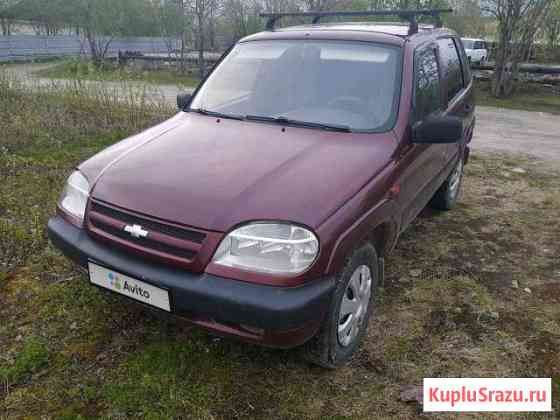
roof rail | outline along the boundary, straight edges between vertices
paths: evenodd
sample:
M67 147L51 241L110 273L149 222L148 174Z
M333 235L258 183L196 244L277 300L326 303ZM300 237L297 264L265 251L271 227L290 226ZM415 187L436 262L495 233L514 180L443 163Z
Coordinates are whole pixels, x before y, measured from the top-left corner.
M429 9L427 10L393 10L371 11L348 11L312 12L301 12L279 13L261 13L259 17L264 17L268 18L266 25L266 31L273 31L275 28L275 23L283 17L312 17L312 23L317 24L321 18L328 17L338 16L345 17L372 16L397 16L402 19L408 21L410 25L409 30L409 36L418 32L418 23L416 18L419 16L428 16L433 17L436 21L436 27L442 27L441 13L451 13L454 9Z

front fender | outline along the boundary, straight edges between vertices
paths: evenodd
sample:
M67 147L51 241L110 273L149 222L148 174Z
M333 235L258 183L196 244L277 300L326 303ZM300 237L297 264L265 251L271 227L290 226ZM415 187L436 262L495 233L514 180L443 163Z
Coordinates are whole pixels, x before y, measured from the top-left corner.
M340 271L344 266L346 258L356 246L366 241L371 241L375 246L379 256L382 257L392 250L396 242L399 232L397 219L398 211L396 203L391 199L385 198L363 215L345 231L341 234L334 244L327 267L326 272L332 274Z

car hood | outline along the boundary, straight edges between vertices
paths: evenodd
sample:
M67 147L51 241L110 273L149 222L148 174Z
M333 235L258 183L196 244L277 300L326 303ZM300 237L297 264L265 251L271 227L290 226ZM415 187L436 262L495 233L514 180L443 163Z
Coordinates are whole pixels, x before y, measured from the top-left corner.
M117 206L164 220L204 229L223 232L242 222L254 220L281 220L292 221L316 228L388 164L395 149L396 143L392 133L378 134L351 134L312 129L285 127L278 125L213 118L196 114L180 113L172 119L108 148L84 163L79 168L93 185L92 197Z

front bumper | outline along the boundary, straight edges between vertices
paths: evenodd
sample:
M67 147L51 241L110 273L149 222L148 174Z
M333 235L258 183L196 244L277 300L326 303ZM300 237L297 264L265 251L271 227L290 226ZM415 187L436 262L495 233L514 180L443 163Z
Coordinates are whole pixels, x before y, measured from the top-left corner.
M298 287L276 287L254 284L210 275L205 273L195 274L172 267L154 263L126 253L94 240L83 230L56 216L48 221L48 234L51 242L67 256L81 266L87 268L89 261L93 261L149 283L170 290L172 305L172 313L223 335L235 336L244 340L272 346L288 348L303 344L316 333L328 308L335 282L331 277L315 280Z

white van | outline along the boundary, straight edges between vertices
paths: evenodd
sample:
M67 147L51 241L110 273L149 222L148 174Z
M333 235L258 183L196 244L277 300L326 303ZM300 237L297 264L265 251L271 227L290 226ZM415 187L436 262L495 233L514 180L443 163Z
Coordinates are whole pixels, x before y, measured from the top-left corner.
M462 42L464 46L466 54L469 60L469 62L479 64L484 64L488 57L488 53L487 46L485 41L481 39L465 38L461 38Z

